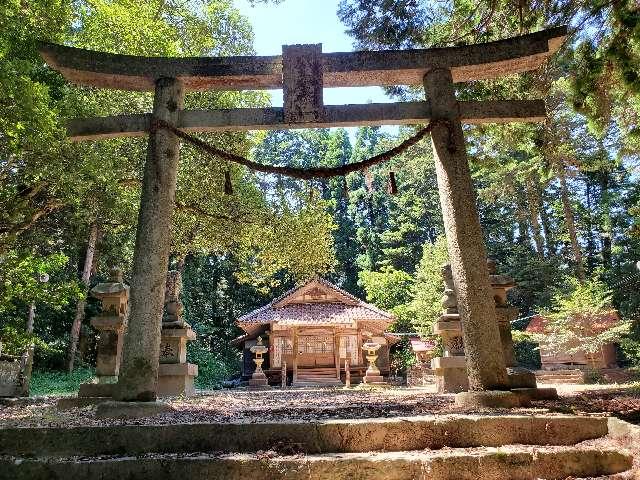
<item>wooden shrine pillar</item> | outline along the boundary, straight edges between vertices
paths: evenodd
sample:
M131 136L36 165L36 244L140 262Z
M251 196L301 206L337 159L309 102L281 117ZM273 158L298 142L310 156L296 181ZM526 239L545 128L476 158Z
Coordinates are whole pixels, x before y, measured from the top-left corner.
M174 206L179 154L179 138L165 128L150 132L144 172L133 262L130 301L130 312L127 330L124 339L122 364L115 396L117 400L132 401L152 401L156 399L162 313L171 239L171 222ZM156 81L153 111L154 116L173 125L178 125L180 111L183 107L184 89L181 82L174 78L161 78Z
M292 383L295 383L297 381L298 371L298 332L296 327L293 327L293 352L292 375Z
M476 205L476 196L468 163L458 104L455 94L451 71L445 68L434 68L426 73L423 79L427 100L430 106L433 119L449 121L449 128L443 123L436 125L431 133L439 193L458 307L462 323L470 390L509 390L508 380L504 361L487 265L487 255Z

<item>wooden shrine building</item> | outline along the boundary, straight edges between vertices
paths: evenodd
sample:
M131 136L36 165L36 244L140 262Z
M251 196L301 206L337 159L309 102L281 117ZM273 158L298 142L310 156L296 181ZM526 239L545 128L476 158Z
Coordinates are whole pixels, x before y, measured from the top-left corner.
M588 353L580 348L572 353L553 351L543 339L539 344L539 348L542 370L561 370L569 368L592 369L602 369L617 368L616 344L612 342L602 345L600 349L593 353ZM589 326L589 330L594 336L602 333L618 325L621 320L616 310L604 313L594 319ZM549 335L547 329L548 319L540 315L534 315L526 328L526 332L540 334Z
M355 381L365 373L366 363L361 346L365 341L372 340L381 345L377 365L383 375L389 375L389 346L397 340L385 331L395 319L391 314L361 300L322 278L315 277L296 287L266 305L238 318L237 323L246 334L234 340L233 344L243 349L243 377L250 376L254 369L253 356L249 349L256 344L258 337L262 338L265 345L269 348L264 365L264 372L272 383L280 383L284 364L292 385L341 385L345 377L345 360L348 360L350 374Z

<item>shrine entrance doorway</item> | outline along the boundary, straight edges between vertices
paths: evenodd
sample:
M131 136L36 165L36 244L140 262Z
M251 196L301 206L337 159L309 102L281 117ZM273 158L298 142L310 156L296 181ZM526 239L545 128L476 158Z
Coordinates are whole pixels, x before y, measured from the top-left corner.
M333 332L306 330L301 330L298 339L298 365L299 369L329 367L335 369L334 338Z

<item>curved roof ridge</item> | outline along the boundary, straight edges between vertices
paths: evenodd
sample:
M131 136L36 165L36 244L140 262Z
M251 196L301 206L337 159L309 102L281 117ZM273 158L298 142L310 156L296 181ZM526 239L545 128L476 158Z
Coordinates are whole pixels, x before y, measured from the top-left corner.
M236 320L240 323L252 322L251 320L270 309L275 310L274 306L312 282L316 281L328 288L333 290L350 300L356 303L356 305L351 305L352 308L358 307L363 308L382 317L387 320L391 321L395 319L394 315L366 302L336 285L324 278L318 275L314 276L299 284L280 295L267 304L243 315ZM326 305L346 305L340 302L328 302L324 303L308 304L317 306ZM281 306L278 310L284 309L288 307L301 306L301 304Z

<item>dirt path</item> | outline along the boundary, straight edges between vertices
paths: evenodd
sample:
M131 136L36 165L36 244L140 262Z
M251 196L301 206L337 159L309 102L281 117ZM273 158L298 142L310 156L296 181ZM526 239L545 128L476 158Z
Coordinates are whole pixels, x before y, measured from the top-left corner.
M342 418L386 417L455 413L478 413L497 414L500 410L470 411L454 406L453 395L438 395L428 388L424 389L391 388L382 390L346 390L342 389L288 390L273 389L264 391L226 390L203 392L189 399L175 398L166 399L176 410L152 418L132 420L97 420L94 415L94 406L60 412L55 407L56 397L30 399L29 403L0 408L0 427L73 426L131 423L136 424L198 423L213 422L262 422L287 420L302 421ZM534 402L530 408L508 411L512 413L562 413L614 415L624 420L640 424L640 387L635 385L600 386L560 385L558 389L561 397L559 401L548 401Z

